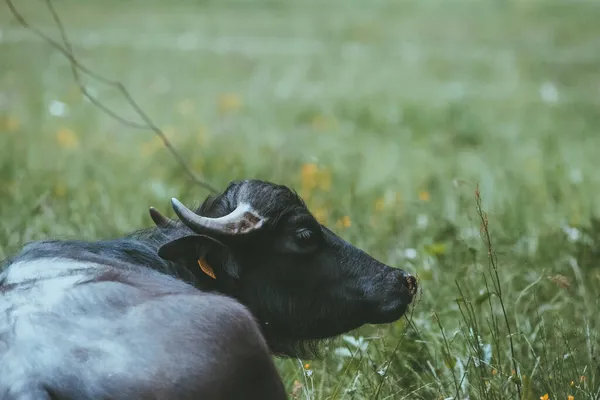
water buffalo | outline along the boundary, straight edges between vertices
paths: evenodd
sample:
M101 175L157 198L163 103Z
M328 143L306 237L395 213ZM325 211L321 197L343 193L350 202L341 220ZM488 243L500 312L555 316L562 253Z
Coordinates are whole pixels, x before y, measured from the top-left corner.
M315 219L301 198L286 186L258 180L233 181L221 194L208 197L197 210L191 210L174 198L171 204L178 218L171 220L152 207L149 212L156 226L117 238L97 241L67 240L48 240L29 243L4 263L0 278L0 399L283 399L288 398L271 356L309 356L312 345L368 323L379 324L395 321L405 313L417 290L416 279L404 271L383 264L335 234Z

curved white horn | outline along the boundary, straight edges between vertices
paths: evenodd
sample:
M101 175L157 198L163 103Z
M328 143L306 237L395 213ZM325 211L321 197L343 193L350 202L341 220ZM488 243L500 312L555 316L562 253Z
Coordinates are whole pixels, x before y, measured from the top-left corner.
M177 198L172 198L171 201L173 209L183 223L197 233L204 233L209 230L231 235L248 233L261 227L266 220L261 216L247 203L241 203L230 213L222 217L216 218L203 217L195 213L180 202Z

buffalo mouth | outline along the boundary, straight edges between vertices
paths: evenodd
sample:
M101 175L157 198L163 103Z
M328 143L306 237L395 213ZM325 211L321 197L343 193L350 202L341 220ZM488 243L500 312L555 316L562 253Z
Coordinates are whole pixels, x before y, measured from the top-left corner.
M405 284L403 285L386 299L386 301L379 305L374 313L372 313L369 323L374 324L382 324L394 322L401 318L406 312L413 301L418 289L417 280L413 276L407 275L405 279Z
M394 322L398 320L403 316L404 316L410 304L405 302L397 301L373 314L369 321L370 324L385 324Z

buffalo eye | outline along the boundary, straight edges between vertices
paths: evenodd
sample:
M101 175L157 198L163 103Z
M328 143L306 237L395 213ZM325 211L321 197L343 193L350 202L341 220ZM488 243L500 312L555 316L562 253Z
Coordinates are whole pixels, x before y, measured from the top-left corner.
M283 220L278 226L279 231L275 236L275 249L279 252L290 254L307 255L319 249L324 239L321 225L312 217L305 215L292 215Z
M296 231L295 235L296 243L300 248L307 249L312 248L315 244L315 234L309 229L305 228L301 228Z
M296 226L281 237L278 248L284 253L301 254L308 254L317 250L321 242L319 233L320 232L311 227L303 226Z

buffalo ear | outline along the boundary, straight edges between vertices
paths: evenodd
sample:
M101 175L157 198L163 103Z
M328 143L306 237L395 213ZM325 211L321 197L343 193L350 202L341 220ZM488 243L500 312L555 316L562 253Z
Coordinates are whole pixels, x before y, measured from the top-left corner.
M210 245L210 240L201 236L189 235L173 240L162 245L158 250L158 255L162 258L166 260L178 262L186 262L195 261L201 258L204 258L208 252Z
M211 237L200 235L188 235L163 244L158 250L158 256L168 261L180 262L193 267L192 272L202 271L214 279L215 269L233 278L239 278L239 267L233 260L230 253L223 249L223 244ZM211 252L213 265L209 265L206 259Z

